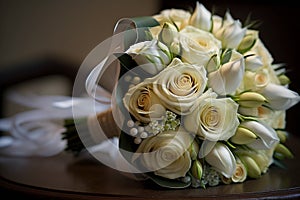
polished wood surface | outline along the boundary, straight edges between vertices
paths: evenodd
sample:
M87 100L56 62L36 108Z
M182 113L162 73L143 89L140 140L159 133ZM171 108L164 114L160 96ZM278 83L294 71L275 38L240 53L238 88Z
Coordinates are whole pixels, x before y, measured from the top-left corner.
M295 155L294 159L285 161L287 169L278 168L277 166L271 166L268 172L259 179L255 180L248 180L242 184L221 185L204 189L200 188L194 189L184 189L176 190L160 188L149 181L140 181L131 178L129 174L124 174L106 166L101 163L89 154L85 154L75 158L71 154L64 152L56 156L46 158L36 157L27 158L7 157L0 156L1 194L7 194L13 197L29 197L33 199L117 199L205 199L209 198L236 199L267 198L300 198L300 138L292 135L288 140L287 144Z

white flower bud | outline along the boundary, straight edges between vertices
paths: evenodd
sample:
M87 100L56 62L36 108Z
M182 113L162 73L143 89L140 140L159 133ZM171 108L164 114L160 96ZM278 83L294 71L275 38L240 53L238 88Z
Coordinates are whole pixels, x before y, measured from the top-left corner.
M205 155L205 160L217 171L223 175L228 178L232 177L235 171L236 167L236 161L234 156L230 150L225 144L218 142L217 142L213 149L211 151L206 157Z
M242 127L238 127L234 136L230 138L230 141L236 144L248 144L254 142L257 137L253 132L247 129Z
M198 2L196 4L196 8L190 19L189 24L193 26L206 31L210 31L212 25L211 14L203 5Z
M171 55L167 46L160 42L156 40L151 40L153 41L146 41L135 44L130 47L125 53L126 53L131 56L134 61L144 70L149 73L153 75L157 74L159 72L171 62Z
M159 40L165 44L170 47L170 46L174 40L178 35L178 32L176 27L172 24L168 22L165 22L162 29L161 30L159 34Z
M201 180L203 171L201 162L199 160L195 160L192 165L191 170L192 175L196 178L196 179Z
M238 51L242 54L243 54L251 49L254 45L255 44L258 37L258 32L256 31L247 31L246 35L244 37L237 48Z
M263 66L263 63L261 57L257 55L253 55L252 53L252 55L248 54L250 56L245 55L245 69L248 70L252 71L256 71L258 68Z
M262 95L256 92L244 92L238 96L238 102L240 106L251 108L256 108L262 105L262 104L267 102L266 98Z
M267 86L261 90L261 94L265 96L269 103L267 105L271 107L272 109L277 110L286 110L298 103L300 101L300 97L299 94L283 86L270 83Z
M255 161L254 159L249 156L245 155L241 156L239 156L239 157L245 166L247 170L247 175L252 178L259 178L261 175L261 171L259 167Z
M270 149L275 145L278 143L279 139L277 135L277 134L273 128L262 122L252 121L245 121L241 122L240 126L245 128L256 134L258 137L255 141L247 145L255 149Z
M216 71L209 73L208 78L208 84L214 91L220 95L233 94L231 93L235 92L240 85L242 80L243 80L244 70L244 59L242 55L237 52L233 54L238 54L240 55L238 59L233 60L224 64Z
M226 19L223 23L223 25L219 30L215 30L214 34L216 37L217 38L222 41L222 46L224 49L227 48L233 48L231 49L237 48L237 47L240 43L244 37L246 33L247 29L246 28L242 28L242 26L239 20L233 20L229 13L227 11L226 16L227 17Z

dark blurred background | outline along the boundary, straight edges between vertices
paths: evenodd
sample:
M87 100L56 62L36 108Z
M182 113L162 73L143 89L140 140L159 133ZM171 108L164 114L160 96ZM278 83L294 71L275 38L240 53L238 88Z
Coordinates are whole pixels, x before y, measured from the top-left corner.
M24 1L14 0L0 0L0 84L2 98L6 91L14 87L18 89L37 90L41 93L51 93L70 94L72 87L72 82L80 65L91 50L100 43L111 36L114 26L118 19L125 17L131 17L157 14L161 9L177 8L193 10L196 4L195 0L112 0L108 1L90 0L28 0ZM300 70L297 62L299 45L299 6L293 1L287 0L283 1L249 0L238 1L228 0L200 0L208 10L214 10L216 14L223 16L228 8L234 18L244 21L249 13L251 13L251 19L263 22L259 27L260 37L273 56L275 63L285 63L288 70L287 74L291 80L290 88L300 94ZM287 129L298 135L298 115L300 111L300 105L297 105L287 111ZM14 112L16 107L3 99L1 109L1 116L8 116ZM54 75L58 79L50 78L43 82L30 82L26 89L26 83L32 79L48 75Z

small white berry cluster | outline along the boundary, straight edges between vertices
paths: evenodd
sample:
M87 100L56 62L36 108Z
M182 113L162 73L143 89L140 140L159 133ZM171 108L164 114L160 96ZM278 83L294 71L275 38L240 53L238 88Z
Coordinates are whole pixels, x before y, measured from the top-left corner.
M124 78L125 81L129 83L129 88L130 88L136 85L141 82L141 78L139 76L135 76L133 77L129 75L126 75Z
M135 137L134 142L135 144L139 144L143 141L141 140L149 137L153 136L165 131L171 130L175 130L180 124L180 120L178 119L176 114L170 111L166 111L165 115L160 118L162 119L158 120L152 120L148 125L144 125L139 122L140 121L135 122L131 119L127 121L127 126L129 129L129 134L134 137Z

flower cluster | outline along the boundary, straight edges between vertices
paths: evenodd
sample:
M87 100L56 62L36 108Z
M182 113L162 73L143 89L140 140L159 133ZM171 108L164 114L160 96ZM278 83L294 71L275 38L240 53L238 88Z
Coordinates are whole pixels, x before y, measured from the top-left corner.
M124 107L123 112L129 112L125 116L125 121L120 139L126 141L121 142L120 149L124 143L132 143L132 156L128 160L140 170L161 185L168 187L174 187L174 182L180 187L192 186L197 187L215 186L222 183L226 184L239 182L243 182L249 178L258 178L263 174L267 172L274 159L280 160L293 157L292 153L284 143L287 137L285 129L285 111L300 101L300 97L297 93L288 89L289 80L285 73L285 67L273 63L273 58L259 37L259 32L233 18L227 10L224 17L214 15L201 4L197 2L195 10L191 13L180 9L167 9L151 17L157 21L157 26L149 27L148 37L144 41L140 41L130 46L124 53L136 63L136 67L141 69L140 73L128 73L124 79L128 86L123 95L120 107Z

